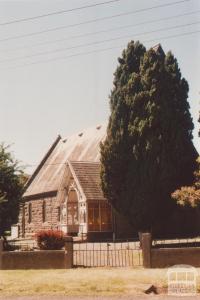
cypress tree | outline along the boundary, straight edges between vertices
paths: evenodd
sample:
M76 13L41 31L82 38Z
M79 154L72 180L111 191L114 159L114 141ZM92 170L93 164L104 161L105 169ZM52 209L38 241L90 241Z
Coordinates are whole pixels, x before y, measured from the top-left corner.
M122 57L118 59L119 64L114 75L114 86L110 96L110 105L111 113L107 130L107 138L101 146L101 176L102 188L105 195L117 211L127 217L137 230L150 230L168 215L173 206L170 195L177 187L191 182L193 178L193 173L195 166L196 152L192 143L192 135L193 125L187 100L188 94L188 84L182 76L176 60L171 52L165 54L160 46L146 50L141 43L132 41L128 45L127 49L123 51Z

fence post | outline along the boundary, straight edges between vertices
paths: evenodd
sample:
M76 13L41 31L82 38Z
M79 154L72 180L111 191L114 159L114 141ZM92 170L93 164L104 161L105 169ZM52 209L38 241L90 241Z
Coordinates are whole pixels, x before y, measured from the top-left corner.
M110 264L109 250L110 245L111 244L107 243L107 266L111 265Z
M142 233L142 249L143 263L143 267L147 268L151 268L151 254L152 240L151 233Z
M71 237L66 237L65 240L65 268L73 268L73 238Z
M0 238L0 271L2 268L2 261L3 247L3 241L4 243L3 239Z

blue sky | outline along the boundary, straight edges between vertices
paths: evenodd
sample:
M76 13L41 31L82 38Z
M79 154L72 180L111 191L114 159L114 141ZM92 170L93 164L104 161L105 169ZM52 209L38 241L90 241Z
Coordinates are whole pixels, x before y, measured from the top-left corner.
M197 122L200 103L200 32L171 38L165 37L188 33L200 30L200 24L190 24L200 22L200 12L167 20L165 18L200 11L200 0L190 0L171 6L167 6L120 17L32 36L8 40L3 40L11 37L23 35L56 27L65 26L94 19L137 10L154 6L177 2L179 0L122 0L114 3L30 21L0 26L0 140L12 145L12 150L16 158L27 164L36 165L45 153L58 134L67 136L79 130L107 121L109 114L109 101L108 97L112 88L113 74L117 65L117 58L130 40L140 40L148 48L160 42L165 52L171 50L177 58L183 75L188 80L190 88L189 97L191 112L195 126L194 141L196 147L200 153L200 144L197 134L199 126ZM65 9L102 2L102 0L67 0L20 1L15 0L11 1L0 1L0 23L20 18L29 17ZM140 25L77 38L70 37L100 31L105 31L118 27L152 21L152 20L162 19L158 22ZM65 48L75 47L79 45L104 41L107 42L66 50ZM106 48L114 48L110 50L83 55L78 53L97 51ZM186 26L172 29L165 29L184 24ZM37 53L57 51L57 52L41 55ZM143 33L163 29L159 32ZM33 168L27 168L28 172L32 172ZM79 54L70 58L66 56ZM123 38L113 40L119 37Z

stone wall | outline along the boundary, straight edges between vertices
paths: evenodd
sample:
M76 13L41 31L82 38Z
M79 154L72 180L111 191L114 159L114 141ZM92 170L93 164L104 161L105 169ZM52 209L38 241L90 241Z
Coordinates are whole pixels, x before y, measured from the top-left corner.
M0 240L0 270L5 270L28 269L67 269L73 267L73 240L69 238L68 239L65 244L65 250L52 250L30 251L3 251L3 240Z
M21 206L20 211L19 217L20 233L20 237L31 238L33 237L36 232L43 229L47 230L48 229L58 229L59 221L59 212L58 207L59 205L57 201L55 196L53 197L44 197L42 198L29 200L24 203L25 233L24 237L23 234L22 224L23 214L23 206ZM45 200L45 212L46 210L45 216L45 222L43 222L43 204ZM29 206L31 202L31 222L29 222Z
M20 227L19 234L20 238L28 238L32 239L34 237L35 233L39 231L39 230L58 229L60 228L59 213L60 200L55 195L50 197L42 197L34 199L27 199L22 205L21 203L19 218L18 222ZM128 238L132 238L137 236L137 234L132 227L127 221L124 217L113 211L114 220L113 221L115 228L115 234L116 232L115 238L118 239ZM105 235L105 239L112 238L114 234L110 233L97 233L95 239L100 240L104 238L103 236ZM45 222L43 222L43 204L45 200L46 206L46 213ZM24 211L25 235L23 235L22 225L23 213L23 209ZM31 203L31 222L29 222L29 206ZM94 239L91 233L91 240ZM90 236L87 237L90 238Z
M196 267L200 267L200 248L198 247L188 247L184 248L177 248L155 249L151 249L151 267L154 268L163 268L170 267L174 265L182 265L180 264L190 265Z
M152 245L151 234L149 233L143 233L142 236L142 244L143 266L146 268L164 268L171 267L175 265L190 265L194 267L200 267L200 247L191 247L169 248L153 248Z
M64 269L66 268L66 264L65 251L59 250L51 250L47 251L43 251L13 252L3 252L2 255L2 262L1 269L4 270L28 269Z

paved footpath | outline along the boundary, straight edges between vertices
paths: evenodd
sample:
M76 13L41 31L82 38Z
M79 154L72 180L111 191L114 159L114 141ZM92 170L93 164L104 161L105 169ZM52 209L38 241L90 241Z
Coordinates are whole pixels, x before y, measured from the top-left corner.
M148 300L146 299L153 300L155 299L160 300L199 300L200 298L200 296L192 297L175 297L156 295L141 295L135 296L131 295L133 296L124 296L116 297L118 296L96 297L80 297L60 296L36 296L10 297L1 297L0 295L0 300Z

